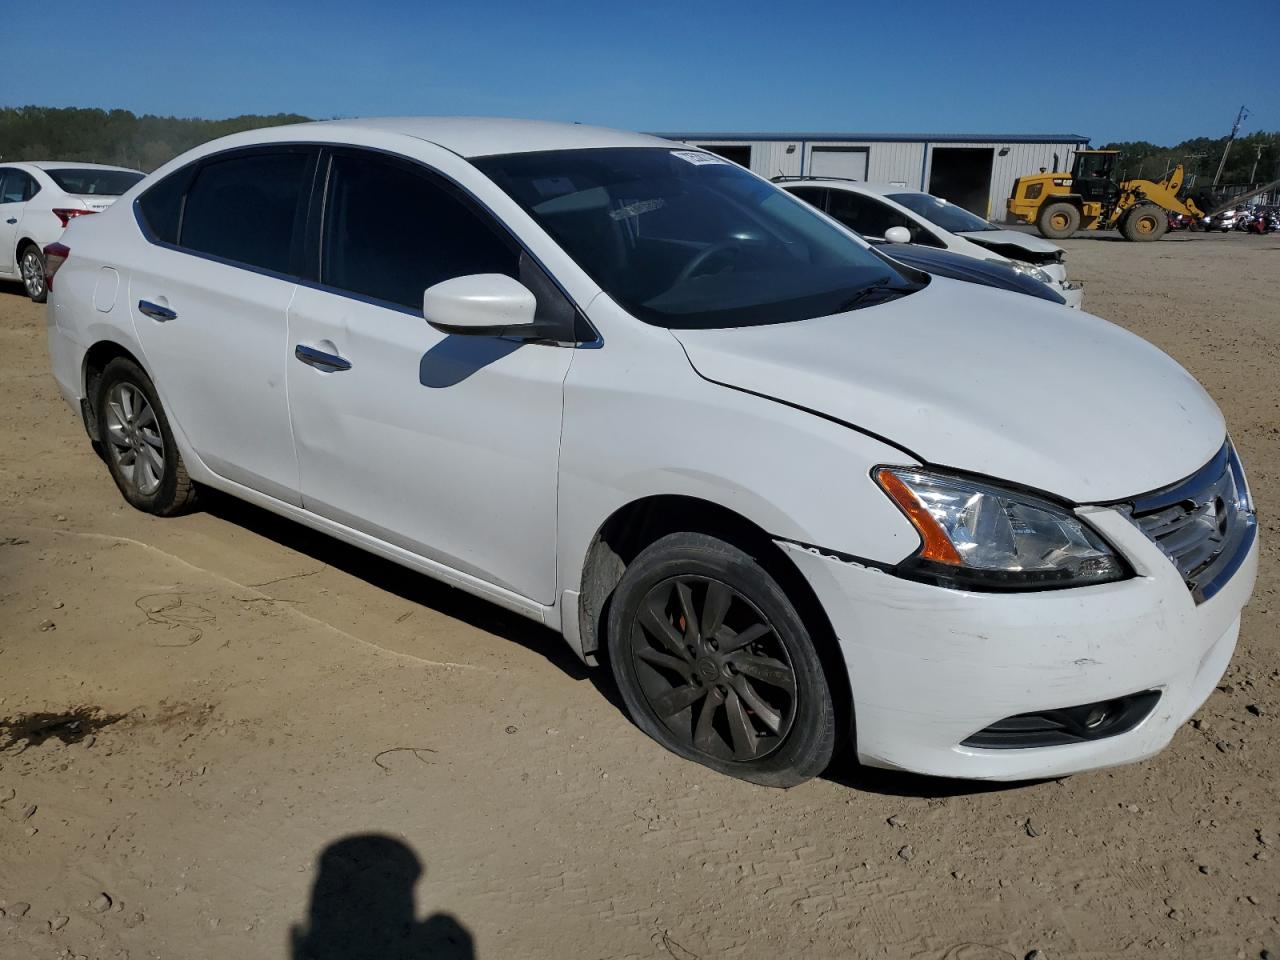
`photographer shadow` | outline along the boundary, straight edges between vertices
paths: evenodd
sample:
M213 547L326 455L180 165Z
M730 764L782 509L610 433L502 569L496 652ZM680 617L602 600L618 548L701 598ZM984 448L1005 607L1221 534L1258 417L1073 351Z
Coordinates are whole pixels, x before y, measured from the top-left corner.
M425 870L415 853L401 841L384 835L364 834L345 837L329 845L320 855L306 925L295 925L290 932L290 960L475 960L472 934L450 914L435 913L421 921L417 920L413 889Z

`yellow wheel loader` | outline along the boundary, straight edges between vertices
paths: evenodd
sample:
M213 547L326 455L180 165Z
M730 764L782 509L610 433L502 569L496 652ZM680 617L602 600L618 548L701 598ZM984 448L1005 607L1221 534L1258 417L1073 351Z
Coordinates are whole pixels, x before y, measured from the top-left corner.
M1078 150L1070 172L1046 172L1017 178L1006 207L1012 219L1035 225L1043 237L1054 239L1068 238L1079 229L1118 229L1124 238L1133 241L1158 240L1168 229L1167 211L1199 218L1204 215L1192 200L1178 198L1185 177L1182 165L1178 165L1161 181L1133 179L1116 183L1112 173L1119 151L1103 150Z

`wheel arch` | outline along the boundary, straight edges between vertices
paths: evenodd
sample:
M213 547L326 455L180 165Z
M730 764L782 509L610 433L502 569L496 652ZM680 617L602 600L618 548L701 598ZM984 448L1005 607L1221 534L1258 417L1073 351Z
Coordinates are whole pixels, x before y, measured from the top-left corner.
M617 508L598 528L590 542L583 564L577 610L564 612L568 616L576 616L582 655L592 665L607 647L605 635L610 600L628 565L642 549L664 536L677 532L702 533L725 541L749 554L779 583L807 625L824 665L836 704L842 730L853 715L848 669L830 621L807 579L766 530L748 518L721 504L689 495L661 494L635 499Z
M85 353L81 366L81 385L83 393L82 407L86 430L92 440L99 441L101 437L97 410L92 401L96 389L96 385L107 365L114 359L122 357L136 364L150 376L149 372L137 353L117 341L106 339L99 339Z

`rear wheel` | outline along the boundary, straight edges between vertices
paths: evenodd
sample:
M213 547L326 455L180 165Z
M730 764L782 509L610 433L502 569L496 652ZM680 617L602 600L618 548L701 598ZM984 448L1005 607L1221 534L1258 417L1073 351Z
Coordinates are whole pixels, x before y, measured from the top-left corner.
M124 498L136 508L160 516L170 516L184 511L194 499L195 488L187 473L152 381L133 361L119 356L107 365L97 383L97 420L109 470Z
M1122 232L1125 238L1131 241L1152 241L1160 239L1168 230L1168 218L1164 209L1153 203L1141 203L1125 214L1122 227Z
M1072 204L1064 201L1046 204L1041 210L1037 222L1038 231L1048 239L1063 239L1072 236L1079 228L1081 216L1079 209Z
M21 278L25 291L33 302L42 303L47 300L47 290L45 278L45 262L39 247L33 244L28 244L21 252L19 256L19 266Z
M823 771L836 749L836 721L832 694L817 650L801 616L771 575L751 557L726 542L702 534L676 533L662 538L642 551L627 569L612 598L608 628L608 649L612 670L631 717L644 732L676 754L732 776L770 786L791 787Z

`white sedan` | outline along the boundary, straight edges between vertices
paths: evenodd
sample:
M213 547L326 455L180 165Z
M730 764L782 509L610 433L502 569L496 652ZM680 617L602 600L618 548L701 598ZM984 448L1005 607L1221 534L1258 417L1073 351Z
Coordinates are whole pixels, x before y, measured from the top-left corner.
M923 274L884 258L843 227L734 163L660 138L575 125L473 119L392 119L305 124L234 135L169 162L102 215L81 218L47 251L51 288L48 332L53 373L128 502L158 516L190 508L202 486L219 489L547 624L587 663L607 662L636 725L675 754L756 783L789 786L821 772L850 737L863 762L939 775L999 779L1046 777L1135 760L1159 751L1212 690L1230 659L1258 565L1257 526L1242 468L1215 403L1179 365L1146 342L1100 319L1038 299Z
M0 165L0 278L20 279L28 296L38 303L46 298L43 247L59 238L71 219L105 210L121 195L143 178L144 173L126 168L79 162L20 162Z
M934 247L979 260L1004 264L1053 288L1071 308L1082 306L1083 284L1067 280L1063 249L1044 238L1000 227L945 199L896 185L825 178L775 178L780 185L869 239Z

